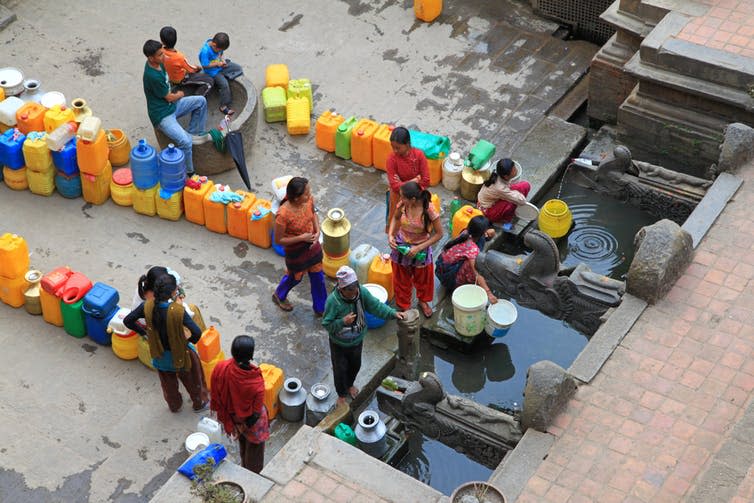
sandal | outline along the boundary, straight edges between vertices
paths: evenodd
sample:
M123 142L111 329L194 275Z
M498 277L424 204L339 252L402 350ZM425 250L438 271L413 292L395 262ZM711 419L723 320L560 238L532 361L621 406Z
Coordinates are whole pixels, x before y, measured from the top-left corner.
M283 300L279 298L278 297L274 292L272 295L272 299L274 303L284 311L289 312L293 310L293 306L287 299Z
M423 302L419 302L418 307L422 314L426 319L430 318L433 314L433 310L428 304L428 303L421 301Z
M223 113L225 115L232 116L235 112L234 110L227 106L220 108L221 113Z

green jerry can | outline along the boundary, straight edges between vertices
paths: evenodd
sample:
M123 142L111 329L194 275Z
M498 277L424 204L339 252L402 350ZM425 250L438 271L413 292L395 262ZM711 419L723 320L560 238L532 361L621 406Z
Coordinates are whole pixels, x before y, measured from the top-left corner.
M471 150L466 161L466 165L471 167L476 170L481 168L495 155L496 149L495 145L485 140L479 140L475 146Z
M293 79L288 81L287 96L288 98L295 97L307 98L309 105L309 111L313 111L313 106L312 87L309 79L304 78L300 79Z
M282 122L286 121L286 105L287 101L286 96L286 91L281 87L267 87L262 90L262 98L265 121L269 123L274 122Z
M354 446L358 443L354 432L351 427L344 423L339 423L336 427L334 431L335 437L341 440Z
M87 336L84 313L82 309L83 299L81 299L71 304L61 302L61 312L63 320L63 325L65 332L74 337L81 338Z
M346 160L351 159L351 141L352 131L358 120L355 116L351 116L338 126L336 133L336 147L335 152L336 156Z

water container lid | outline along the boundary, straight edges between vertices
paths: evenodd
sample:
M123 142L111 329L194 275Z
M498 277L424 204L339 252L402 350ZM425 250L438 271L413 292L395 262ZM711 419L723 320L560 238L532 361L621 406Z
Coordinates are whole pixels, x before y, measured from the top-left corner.
M233 207L238 209L239 208L241 207L241 203L239 202L235 202L234 204L233 202Z
M180 149L176 148L174 144L170 143L167 148L162 150L159 156L162 161L172 163L176 162L180 162L184 157L183 153Z
M112 179L115 184L122 186L126 186L132 183L133 179L132 177L132 173L130 168L119 168L114 171L112 175Z
M359 129L357 132L358 137L359 136L363 136L364 135L364 131L363 129Z
M362 285L375 297L382 303L386 303L388 299L388 294L385 288L379 284L369 283Z
M154 152L154 148L148 144L146 139L140 139L137 146L133 148L131 152L131 156L138 159L141 159L152 156Z
M456 165L461 165L464 163L463 162L459 153L457 152L452 152L449 157L452 163Z

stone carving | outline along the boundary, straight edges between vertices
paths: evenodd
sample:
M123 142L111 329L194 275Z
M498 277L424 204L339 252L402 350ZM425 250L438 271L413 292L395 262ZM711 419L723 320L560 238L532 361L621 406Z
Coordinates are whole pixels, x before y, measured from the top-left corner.
M742 123L733 123L726 126L724 141L720 147L720 156L717 165L713 165L713 171L715 175L722 172L734 172L741 166L753 158L754 158L754 129Z
M658 217L669 218L679 224L683 223L704 195L713 182L644 162L632 160L631 153L627 147L619 145L614 149L613 153L600 163L598 167L586 167L573 164L569 169L576 171L591 189L628 202Z
M689 264L693 256L692 238L689 233L670 220L665 219L640 229L635 238L634 243L636 250L635 255L628 272L627 286L628 292L644 300L652 305L667 293Z
M531 427L539 431L545 432L554 418L560 413L577 388L575 380L562 368L553 362L545 360L534 363L529 368L527 374L527 381L524 394L524 399L521 423L524 431Z
M377 391L377 397L380 410L395 417L405 424L416 428L429 437L436 439L490 468L496 467L507 451L512 449L521 438L522 432L516 420L512 416L484 406L465 398L446 394L437 376L431 373L424 373L418 381L408 381L395 377L390 377L398 384L398 391L392 391L380 386Z
M417 309L406 310L406 319L397 321L398 330L397 335L399 347L396 365L393 371L395 375L405 379L411 380L415 379L418 372L418 368L420 356L420 336L419 332L420 326L419 313Z
M477 269L485 278L493 291L504 297L513 297L522 306L536 309L553 318L566 320L579 330L588 335L593 334L601 323L601 317L609 308L618 305L625 290L625 283L592 272L587 266L582 264L573 269L563 269L560 262L558 249L553 240L546 234L538 230L531 230L524 235L524 243L533 251L527 255L507 255L495 250L489 250L480 254L476 260Z

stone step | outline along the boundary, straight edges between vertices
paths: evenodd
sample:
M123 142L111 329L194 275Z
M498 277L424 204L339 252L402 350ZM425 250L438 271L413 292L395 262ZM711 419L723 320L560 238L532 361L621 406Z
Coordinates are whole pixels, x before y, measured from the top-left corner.
M588 99L589 83L589 75L587 74L575 84L567 94L550 110L549 115L560 118L567 121Z

